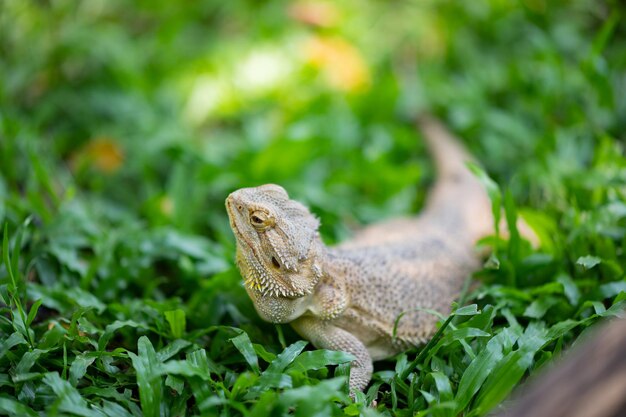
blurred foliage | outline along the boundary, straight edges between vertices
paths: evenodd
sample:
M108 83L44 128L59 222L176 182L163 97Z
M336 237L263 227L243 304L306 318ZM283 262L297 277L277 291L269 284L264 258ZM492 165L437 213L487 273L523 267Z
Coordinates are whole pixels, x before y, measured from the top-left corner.
M375 1L370 2L210 0L187 2L96 0L5 0L0 3L0 223L7 224L0 270L0 413L15 415L250 415L483 415L502 401L522 379L570 345L586 327L603 317L619 314L625 302L626 164L622 148L626 127L626 8L618 1L577 0ZM478 276L485 284L469 295L479 309L458 311L430 346L378 365L371 389L352 404L345 388L346 355L308 349L289 328L261 322L244 292L234 264L234 244L222 202L235 188L277 182L321 217L326 242L344 239L359 224L418 211L434 173L411 120L423 109L439 115L465 141L500 187L507 219L522 213L542 239L541 250L532 250L512 229L510 242L494 241L498 250Z

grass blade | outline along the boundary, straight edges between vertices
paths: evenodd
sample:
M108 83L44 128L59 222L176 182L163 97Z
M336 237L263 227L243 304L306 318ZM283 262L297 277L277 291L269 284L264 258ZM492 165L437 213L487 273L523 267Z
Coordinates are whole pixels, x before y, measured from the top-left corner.
M38 417L40 415L29 407L18 401L5 397L0 397L0 414L4 414L18 416Z
M460 380L455 399L457 403L456 415L465 409L473 397L480 388L498 362L503 358L503 346L505 339L509 338L508 329L504 329L487 343L486 346L469 365Z
M142 409L146 417L159 417L161 413L160 410L163 393L163 383L160 370L161 364L157 359L156 353L150 341L146 336L142 336L138 342L138 355L128 352L136 372L137 384L139 388L139 393Z
M86 401L74 387L67 381L62 379L57 372L45 374L43 379L43 383L49 386L55 394L57 398L55 402L59 410L69 413L85 416L90 416L95 414Z
M3 238L3 243L2 247L3 257L4 264L10 279L10 283L9 292L15 292L17 288L17 284L15 276L13 270L12 265L9 248L8 227L8 223L5 223L4 227Z
M302 372L310 370L318 370L330 365L338 365L344 363L349 363L354 360L354 357L350 354L340 351L332 351L320 349L321 350L310 351L304 352L297 357L289 366L288 369L293 369Z
M185 312L181 309L175 309L177 310L167 311L164 314L167 321L169 323L172 334L175 338L181 338L185 332L186 326L186 319Z
M247 333L243 332L237 336L231 339L230 339L233 344L242 355L251 368L256 374L260 373L258 358Z

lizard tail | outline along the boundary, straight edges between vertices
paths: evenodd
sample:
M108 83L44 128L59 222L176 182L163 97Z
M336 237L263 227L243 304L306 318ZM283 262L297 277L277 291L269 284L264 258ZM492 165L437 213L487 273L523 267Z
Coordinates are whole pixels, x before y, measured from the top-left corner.
M474 242L488 235L493 234L495 230L491 204L490 200L484 186L467 166L467 162L477 162L463 146L438 120L428 115L423 115L418 120L418 124L433 157L438 171L438 178L429 198L426 208L427 213L454 234L463 233ZM520 234L532 244L535 248L540 246L539 238L533 230L522 218L518 218L517 227ZM505 217L502 215L500 227L501 236L506 238L508 234Z
M423 115L418 120L418 125L423 134L437 169L438 176L425 208L428 215L452 233L466 235L470 240L474 241L493 233L494 226L490 200L484 187L467 166L467 162L475 162L475 160L464 147L438 120L428 115Z
M434 159L440 180L445 180L472 175L466 166L467 162L475 162L475 160L455 137L436 119L429 115L421 115L418 120L418 125L423 134L430 152Z

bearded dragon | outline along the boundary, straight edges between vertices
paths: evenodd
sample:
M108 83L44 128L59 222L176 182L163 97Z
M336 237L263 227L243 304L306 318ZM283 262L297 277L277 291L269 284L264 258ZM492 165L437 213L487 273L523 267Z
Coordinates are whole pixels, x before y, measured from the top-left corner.
M227 196L226 206L237 247L236 262L244 280L245 288L261 318L272 323L290 323L299 334L318 348L348 352L354 356L349 377L349 386L352 392L365 389L371 378L374 361L387 358L411 347L427 342L436 329L437 316L424 310L432 310L447 314L453 301L458 297L466 279L481 266L479 253L474 249L478 240L493 233L494 227L490 201L484 188L467 167L467 162L473 160L456 139L436 120L427 117L419 123L435 163L439 175L421 214L417 217L389 220L364 228L351 239L333 247L327 247L322 241L318 232L320 221L302 204L291 199L282 187L272 184L240 189Z

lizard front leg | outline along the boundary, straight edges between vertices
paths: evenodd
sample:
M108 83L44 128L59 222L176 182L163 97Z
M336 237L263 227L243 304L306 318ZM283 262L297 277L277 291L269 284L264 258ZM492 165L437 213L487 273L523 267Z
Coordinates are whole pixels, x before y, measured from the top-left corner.
M357 338L352 334L331 324L331 322L305 316L299 318L291 323L292 327L304 338L310 341L316 348L347 352L353 355L355 359L352 363L349 381L349 387L351 392L364 390L370 381L373 369L372 359L365 345Z

